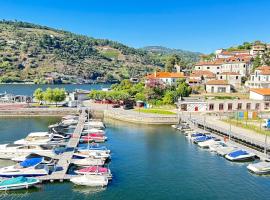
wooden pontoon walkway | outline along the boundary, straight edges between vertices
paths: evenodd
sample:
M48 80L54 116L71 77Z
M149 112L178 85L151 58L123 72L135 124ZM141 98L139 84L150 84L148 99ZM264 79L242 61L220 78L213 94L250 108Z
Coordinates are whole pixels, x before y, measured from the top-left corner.
M60 169L54 172L52 172L52 174L45 176L38 177L39 180L42 181L49 181L60 180L58 181L68 180L72 177L77 176L75 175L67 175L67 172L73 156L75 149L76 148L78 144L83 130L84 124L86 120L86 114L84 110L82 110L82 112L80 116L79 117L78 123L71 138L70 139L66 147L68 151L67 151L60 155L59 160L57 163L57 168L61 168Z

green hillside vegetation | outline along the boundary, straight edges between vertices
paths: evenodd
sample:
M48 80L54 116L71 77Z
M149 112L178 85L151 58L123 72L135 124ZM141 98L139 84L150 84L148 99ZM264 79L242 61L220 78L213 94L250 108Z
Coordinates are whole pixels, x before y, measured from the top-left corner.
M112 82L135 76L142 76L155 70L164 70L165 61L158 56L141 49L137 49L129 47L120 43L104 39L97 39L81 35L74 34L70 32L24 22L10 21L0 21L0 73L1 75L0 82L11 82L34 81L37 83L44 83L48 82L50 78L64 82L75 82L81 80L88 80ZM125 74L122 74L123 69L125 69Z

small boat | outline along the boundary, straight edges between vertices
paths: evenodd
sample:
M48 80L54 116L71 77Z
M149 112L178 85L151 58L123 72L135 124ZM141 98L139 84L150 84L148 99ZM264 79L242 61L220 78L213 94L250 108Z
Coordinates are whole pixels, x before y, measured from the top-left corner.
M209 148L209 146L216 143L218 141L215 139L210 139L202 142L198 142L198 146L202 148Z
M81 175L83 176L78 176L70 179L70 181L77 185L89 186L96 187L100 186L103 187L108 185L108 178L106 176L94 175Z
M109 151L106 146L99 146L98 144L90 145L83 143L85 144L79 144L77 148L79 152L80 151L92 150L95 151L105 151L109 153L110 153L110 149Z
M30 158L32 159L27 159L24 161L18 164L6 167L0 168L0 176L3 177L14 177L23 176L27 177L42 176L47 175L49 174L49 170L47 165L41 164L43 160L43 158Z
M225 158L231 161L251 161L255 159L255 154L247 152L248 151L242 150L237 150L235 151L234 151L226 155Z
M3 159L11 159L15 157L27 156L32 153L34 153L38 154L42 156L44 155L50 157L55 157L56 155L55 151L51 146L35 145L26 145L8 144L2 144L4 145L0 145L0 158Z
M84 143L89 142L104 143L107 139L107 137L103 136L82 136L80 140L80 142Z
M216 153L221 156L224 156L234 151L238 150L238 149L237 147L226 144L225 144L221 146L216 148Z
M103 122L99 121L88 121L90 122L85 122L84 127L85 129L89 129L90 126L90 128L105 129L105 126Z
M78 120L79 116L75 115L67 115L63 117L62 116L62 120L73 120L71 119L75 120Z
M215 137L211 136L205 135L207 136L201 136L197 137L192 141L196 144L199 144L197 143L202 142L213 139Z
M76 170L75 173L81 175L101 175L105 176L109 179L112 179L112 175L110 169L104 167L94 166L88 166L90 167L83 168L79 170Z
M207 136L203 133L199 133L195 132L196 133L193 132L189 132L191 133L187 135L187 139L188 138L192 141L198 137Z
M51 141L53 135L48 133L49 132L33 132L29 134L28 135L26 138L15 141L14 144L27 145L43 145L48 144L49 141Z
M105 131L100 129L94 128L89 128L91 129L86 129L82 131L82 135L94 133L101 134L105 135Z
M27 159L36 158L43 158L41 163L44 164L49 165L47 166L55 165L56 161L55 163L55 160L50 157L44 156L39 155L39 154L32 153L26 156L15 157L10 160L12 160L16 162L21 162Z
M110 154L104 151L95 151L89 150L87 151L83 151L75 152L74 155L75 158L80 158L78 159L92 157L98 159L106 159L110 158Z
M39 183L39 180L35 178L28 178L21 176L19 176L19 177L7 179L0 182L0 189L1 191L22 189L27 189Z
M64 120L60 123L62 124L70 126L71 125L76 125L78 122L78 120L74 119L66 119L68 120Z
M212 152L216 152L218 148L223 147L226 145L224 142L220 141L216 141L215 143L209 145L209 150Z
M263 161L261 162L256 163L252 164L249 164L247 167L248 170L256 174L261 175L270 174L270 162L267 162Z
M79 166L94 166L92 165L99 166L103 166L105 164L106 158L102 158L86 157L88 158L76 159L72 159L72 164Z

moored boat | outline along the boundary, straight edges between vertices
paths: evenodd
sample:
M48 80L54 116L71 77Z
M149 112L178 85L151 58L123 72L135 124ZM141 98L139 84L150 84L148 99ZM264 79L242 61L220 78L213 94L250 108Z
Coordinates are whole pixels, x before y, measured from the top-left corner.
M237 150L230 153L225 156L225 158L231 161L240 161L238 162L243 161L241 162L246 161L251 161L255 159L255 154L247 152L248 151L243 150L239 149L241 150Z
M31 132L33 133L29 133L26 138L15 141L14 144L27 145L43 145L48 144L48 142L52 140L53 135L48 133L49 132Z
M263 161L261 162L256 163L252 164L249 164L247 167L248 170L254 173L259 175L270 174L270 162L267 162Z
M108 178L106 176L94 175L81 175L83 176L78 176L70 179L70 181L77 185L87 186L98 187L103 187L108 185Z
M7 179L0 182L0 190L12 190L23 189L27 189L39 183L39 180L35 178L28 178L21 176L19 176L19 177Z
M71 163L78 166L93 166L91 165L99 166L103 166L105 164L106 158L99 158L89 157L85 157L87 158L76 159L72 159Z
M94 166L90 166L79 170L75 170L75 173L81 175L101 175L105 176L109 179L112 179L112 175L110 169L106 168L107 167Z

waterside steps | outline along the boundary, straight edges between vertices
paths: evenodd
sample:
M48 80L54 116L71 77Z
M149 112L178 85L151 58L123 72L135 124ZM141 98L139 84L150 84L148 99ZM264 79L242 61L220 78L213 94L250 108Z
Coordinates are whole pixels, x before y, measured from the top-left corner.
M51 175L37 177L41 182L45 181L49 181L51 182L56 181L60 181L61 182L65 180L70 180L71 178L77 176L75 175L71 175L67 174L68 169L70 164L76 147L78 146L79 142L84 126L84 124L86 120L87 119L85 110L82 110L82 111L79 117L78 123L76 127L72 136L68 142L66 147L67 151L63 153L59 156L59 160L56 165L60 169L55 171L50 174Z
M247 149L250 152L254 153L257 157L261 159L261 160L270 161L270 157L269 152L268 152L270 148L269 144L265 143L264 143L253 138L245 137L236 133L237 132L230 131L217 126L213 124L207 123L203 120L199 119L195 117L188 117L184 115L182 115L180 120L190 124L194 130L197 130L201 132L209 132L214 135L221 139L225 137L230 138L230 143L241 148Z

